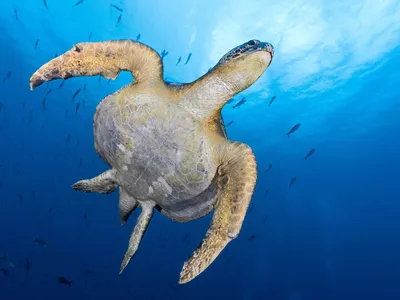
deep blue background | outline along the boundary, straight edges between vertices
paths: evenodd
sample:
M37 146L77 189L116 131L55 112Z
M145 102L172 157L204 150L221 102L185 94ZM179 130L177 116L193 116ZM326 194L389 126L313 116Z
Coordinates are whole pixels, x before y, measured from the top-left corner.
M400 194L399 189L400 117L400 1L362 1L357 4L301 1L276 3L271 1L199 1L188 4L182 1L103 1L85 0L81 6L71 9L75 1L47 1L49 9L45 9L41 0L14 1L0 3L0 80L12 71L10 79L0 83L0 255L5 255L16 264L13 269L0 259L0 267L10 271L9 278L0 273L0 299L114 299L118 297L137 299L272 299L297 300L320 299L400 299ZM78 180L95 176L107 169L93 148L92 119L96 106L102 98L130 81L128 74L121 74L114 83L97 77L69 79L59 90L60 81L50 82L31 92L27 83L33 72L55 54L69 50L73 43L87 40L90 31L94 41L135 37L140 32L142 41L160 52L165 48L169 53L164 60L166 78L190 82L201 75L231 48L252 38L268 41L275 45L276 53L273 63L257 84L245 91L223 109L224 122L235 121L227 130L230 138L249 144L255 150L260 172L251 210L246 219L241 233L206 271L188 285L177 285L182 264L199 243L207 229L211 216L185 224L174 223L156 212L137 254L120 277L118 271L135 220L132 216L127 225L120 228L117 205L118 192L109 195L85 194L72 191L70 185ZM110 2L124 9L121 23L115 27L119 12L110 7ZM57 283L58 275L73 280L72 288ZM289 138L284 135L298 121L302 127ZM248 101L240 108L233 110L232 105L245 95ZM47 241L48 247L44 248L32 242L37 237ZM307 162L302 159L312 147L317 149ZM27 257L32 264L29 276L24 268ZM41 102L49 88L54 90L46 97L46 111ZM70 98L79 87L83 90L73 102ZM188 65L182 65L191 51L193 55ZM273 95L278 96L271 107L266 106ZM289 181L295 175L298 179L289 190ZM73 115L78 101L81 105L78 115ZM267 173L263 172L271 162L274 167ZM38 37L40 41L36 51L33 46ZM174 67L180 55L183 63ZM253 241L247 240L253 233L257 236ZM14 16L15 7L19 15L18 22Z

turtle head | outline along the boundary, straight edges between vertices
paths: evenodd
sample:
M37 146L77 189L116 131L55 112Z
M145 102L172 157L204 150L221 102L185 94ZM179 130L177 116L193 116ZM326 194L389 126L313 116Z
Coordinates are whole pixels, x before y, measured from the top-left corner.
M253 39L232 49L222 57L214 68L215 70L223 81L236 90L232 92L237 93L247 88L251 85L261 76L271 63L274 55L274 49L272 45L268 43Z

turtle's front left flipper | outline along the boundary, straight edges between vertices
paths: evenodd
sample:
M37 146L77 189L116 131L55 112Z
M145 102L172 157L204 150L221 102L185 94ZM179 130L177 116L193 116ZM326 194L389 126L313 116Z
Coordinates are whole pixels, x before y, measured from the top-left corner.
M154 50L148 46L132 40L112 40L101 42L86 42L73 45L72 49L48 62L35 72L30 79L30 86L31 90L45 82L57 79L67 79L72 77L101 75L108 79L115 79L121 71L130 71L135 78L136 83L145 82L152 84L163 82L163 66L160 55Z
M128 264L130 260L134 255L137 251L141 241L147 228L150 221L153 215L154 206L156 206L151 202L143 202L139 204L141 204L142 210L139 216L136 224L130 238L128 248L124 256L120 269L120 275Z
M72 185L72 188L75 190L84 192L88 193L89 192L95 192L103 194L109 194L113 192L118 186L115 180L115 176L116 172L113 170L109 170L91 179L81 180Z
M220 166L218 169L218 183L217 200L215 210L212 221L204 239L200 245L185 263L181 272L179 283L181 284L189 282L202 272L216 259L219 254L231 240L237 237L241 229L255 186L257 178L257 168L255 158L251 149L243 143L229 142L218 150L217 156L220 160Z

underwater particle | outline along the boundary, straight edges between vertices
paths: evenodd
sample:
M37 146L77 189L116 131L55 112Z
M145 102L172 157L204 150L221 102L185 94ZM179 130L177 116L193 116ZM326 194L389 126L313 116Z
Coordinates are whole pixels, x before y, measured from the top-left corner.
M62 80L62 81L58 88L59 90L64 84L65 80Z
M176 64L177 67L178 65L181 61L182 57L180 56L178 59L178 60Z
M293 133L299 129L301 125L301 123L298 123L296 124L291 128L289 132L286 133L286 134L289 138L289 135Z
M75 116L76 116L80 106L80 102L78 102L76 106L75 112Z
M233 124L235 122L233 120L231 121L224 126L227 127Z
M267 172L272 168L272 164L269 164L269 165L265 171L266 172Z
M40 39L37 39L35 43L35 50L36 50L39 43Z

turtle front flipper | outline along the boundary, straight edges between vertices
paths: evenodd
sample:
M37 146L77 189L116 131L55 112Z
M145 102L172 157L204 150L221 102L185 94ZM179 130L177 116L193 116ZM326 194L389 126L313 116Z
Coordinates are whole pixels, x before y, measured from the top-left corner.
M138 205L138 201L134 198L129 195L123 188L120 188L119 201L119 213L121 225L124 225L127 221L132 212L136 209Z
M217 257L220 253L231 240L237 237L241 229L255 186L257 178L257 167L254 155L251 149L244 144L235 142L229 142L218 150L216 156L220 159L218 171L218 181L217 200L213 217L209 228L202 242L189 259L185 263L181 272L179 283L181 284L189 282L206 269Z
M131 234L128 247L121 265L119 274L122 274L123 271L128 264L130 260L134 255L137 251L141 241L147 228L153 214L153 210L155 205L151 202L141 202L142 210L139 216L136 224Z
M35 72L30 79L30 89L34 89L43 83L49 81L56 79L66 79L79 76L90 76L101 75L108 79L115 79L121 71L130 71L135 78L136 83L145 82L152 84L158 83L163 81L163 66L160 55L154 50L148 46L132 40L111 40L102 42L86 42L73 45L72 49L48 62Z
M85 180L81 180L72 185L72 188L75 190L84 192L88 193L89 192L95 192L103 194L109 194L113 192L118 186L115 180L115 170L109 170L91 179Z

